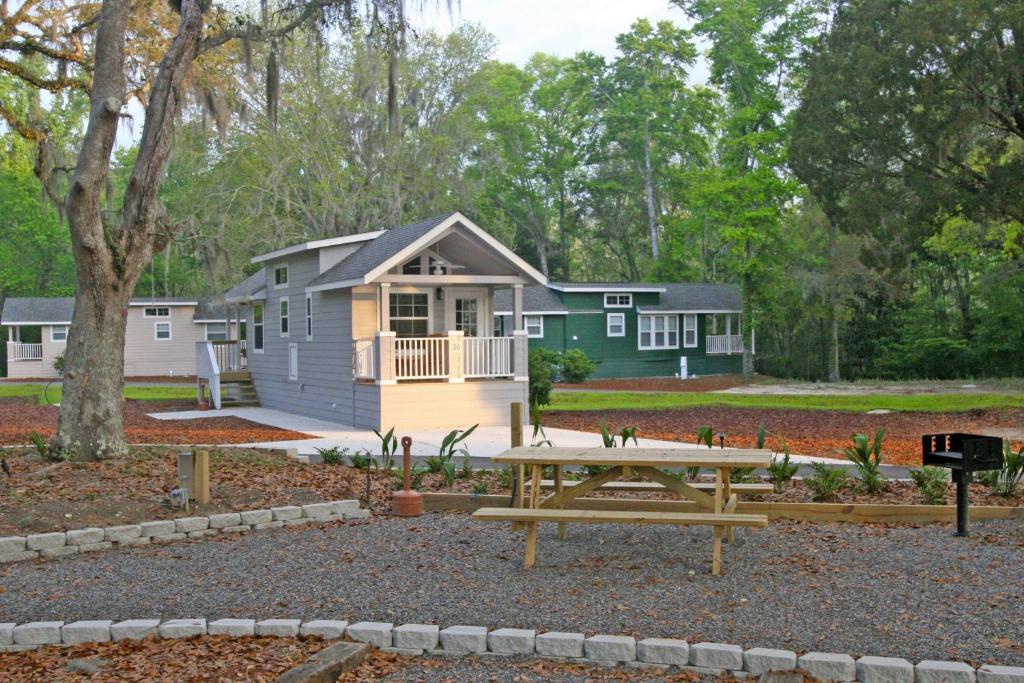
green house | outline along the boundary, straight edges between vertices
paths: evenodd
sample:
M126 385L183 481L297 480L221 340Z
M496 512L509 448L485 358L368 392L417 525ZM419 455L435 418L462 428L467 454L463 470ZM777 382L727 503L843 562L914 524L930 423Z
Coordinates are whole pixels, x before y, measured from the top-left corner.
M689 377L742 372L743 346L741 297L737 287L722 284L578 283L552 282L544 286L524 287L522 291L524 323L530 349L545 348L561 353L571 349L582 349L597 365L594 378L613 378L679 376L682 371ZM494 299L495 335L511 335L513 290L497 290Z

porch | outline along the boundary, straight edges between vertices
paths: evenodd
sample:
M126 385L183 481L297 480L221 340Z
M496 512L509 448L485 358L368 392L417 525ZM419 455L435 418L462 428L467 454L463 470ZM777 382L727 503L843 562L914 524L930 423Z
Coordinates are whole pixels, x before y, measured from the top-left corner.
M34 361L43 361L43 349L41 343L28 343L7 341L7 358L8 362Z
M706 335L706 354L711 355L725 355L742 354L744 351L744 341L742 335L737 335L728 334L724 335Z
M466 336L462 330L426 337L398 337L395 332L383 331L371 338L353 340L353 372L355 381L382 384L431 381L462 382L469 380L491 380L504 379L522 381L527 380L527 340L525 332L515 334L511 337L484 337Z

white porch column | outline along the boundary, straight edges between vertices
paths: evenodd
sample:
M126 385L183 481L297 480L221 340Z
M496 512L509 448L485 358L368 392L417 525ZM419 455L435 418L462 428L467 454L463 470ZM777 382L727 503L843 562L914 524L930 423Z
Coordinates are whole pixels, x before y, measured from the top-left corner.
M513 378L516 381L528 381L529 377L528 362L528 339L526 330L515 330L513 333Z
M390 332L390 283L380 283L379 288L379 330L383 332Z
M14 342L14 330L15 328L13 326L8 328L9 335L8 336L8 341L10 342Z
M391 385L396 384L395 359L395 345L396 333L391 331L380 331L376 333L374 346L375 356L377 363L377 375L376 384L381 385Z
M523 309L523 285L519 284L513 285L513 331L518 331L524 330Z
M465 381L464 352L465 345L463 331L449 331L447 339L448 341L448 381L451 383L461 383Z

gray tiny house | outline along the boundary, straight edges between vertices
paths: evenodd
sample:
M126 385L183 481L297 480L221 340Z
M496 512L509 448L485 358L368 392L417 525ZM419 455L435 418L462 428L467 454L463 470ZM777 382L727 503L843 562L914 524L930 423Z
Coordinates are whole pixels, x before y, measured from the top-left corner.
M528 376L526 331L522 327L522 292L525 287L547 284L544 276L463 215L457 212L387 230L304 243L255 257L260 270L225 295L227 303L251 320L247 352L218 356L209 345L197 344L197 375L218 386L222 378L252 382L261 405L364 428L387 429L441 428L508 424L510 403L527 401ZM506 290L517 323L498 334L494 327L493 300L499 290Z

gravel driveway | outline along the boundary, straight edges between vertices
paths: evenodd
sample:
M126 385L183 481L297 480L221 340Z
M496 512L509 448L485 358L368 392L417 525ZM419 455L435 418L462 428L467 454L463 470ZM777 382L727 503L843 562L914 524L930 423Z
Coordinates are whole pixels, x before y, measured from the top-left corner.
M537 567L522 570L523 532L511 534L507 524L481 524L464 515L432 513L418 519L381 519L345 526L264 532L232 540L136 549L79 556L55 562L13 564L0 569L0 621L158 617L336 618L497 626L671 637L793 649L827 651L1024 665L1024 525L1019 521L973 523L971 538L959 539L944 525L886 527L869 525L774 523L767 529L737 531L738 545L724 548L722 577L710 577L711 529L650 526L571 527L568 541L557 541L555 525L541 525Z

